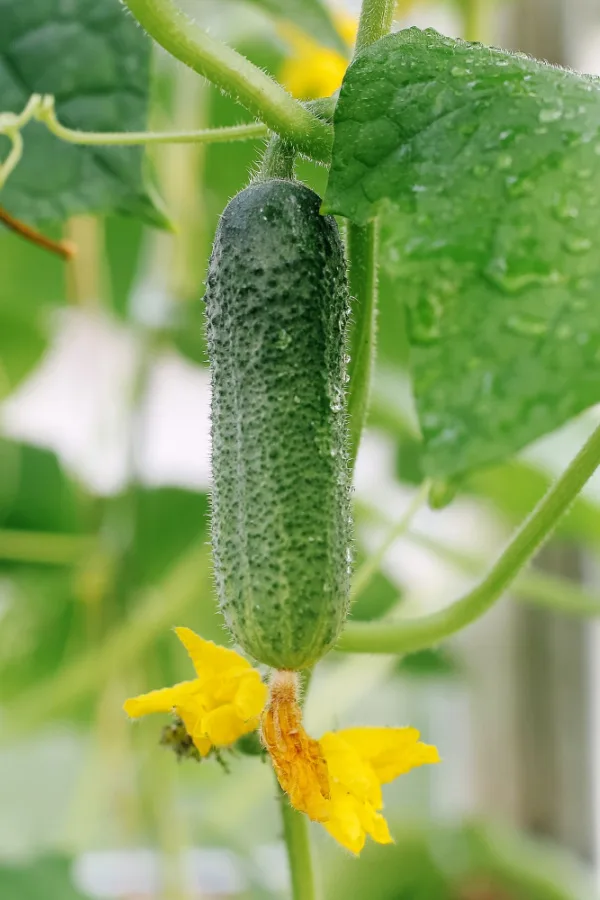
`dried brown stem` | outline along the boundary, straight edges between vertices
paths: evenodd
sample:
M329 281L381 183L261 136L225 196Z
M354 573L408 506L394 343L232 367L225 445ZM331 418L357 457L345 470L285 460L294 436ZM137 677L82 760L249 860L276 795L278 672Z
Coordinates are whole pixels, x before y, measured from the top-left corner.
M0 206L0 223L4 224L7 228L20 236L39 247L55 254L66 260L72 259L76 252L76 248L74 244L68 241L57 241L48 237L25 223L9 214L5 209Z

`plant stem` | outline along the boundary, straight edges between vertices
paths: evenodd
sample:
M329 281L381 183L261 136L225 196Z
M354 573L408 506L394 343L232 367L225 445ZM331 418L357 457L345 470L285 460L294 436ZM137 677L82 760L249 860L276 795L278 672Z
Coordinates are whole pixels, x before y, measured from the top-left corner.
M376 219L363 227L349 222L347 234L347 252L350 295L355 299L354 324L350 341L350 387L348 403L348 410L350 421L349 449L350 461L354 465L367 414L373 369L375 360L378 275L378 223ZM363 0L355 49L355 55L387 33L391 26L396 0Z
M463 36L466 41L475 42L484 40L484 17L483 4L482 0L462 0L463 12Z
M43 102L35 118L43 122L52 133L63 141L79 145L89 145L126 146L167 143L217 143L260 139L268 136L269 132L268 127L261 123L255 123L212 129L206 129L166 133L154 132L87 132L69 128L61 124L57 119L54 108L54 98L50 95L43 97Z
M125 4L145 30L169 53L239 101L272 130L288 140L301 151L319 161L326 161L330 157L333 133L331 128L294 99L279 85L264 72L230 47L212 38L180 11L172 0L124 0Z
M366 47L375 42L388 33L392 24L395 7L395 0L363 0L355 48L355 55Z
M33 94L20 114L10 112L0 113L0 135L4 135L11 141L11 148L5 160L0 163L0 189L4 186L9 176L21 160L23 149L23 140L20 132L33 117L38 107L41 97L37 94Z
M348 273L350 294L354 301L354 321L350 339L350 385L348 401L349 427L349 449L351 464L355 463L361 436L367 415L371 384L376 352L376 329L378 282L377 256L378 252L378 225L375 220L362 227L349 222L347 232Z
M568 578L534 569L520 572L511 587L511 594L515 599L568 615L587 617L592 616L600 616L600 596ZM467 574L478 576L486 571L486 561L481 557L464 551L428 534L408 529L402 532L401 536L410 543L429 551L452 566ZM370 506L363 506L363 511L369 519L383 521L392 531L400 526L394 525ZM366 560L365 568L371 560ZM359 568L356 578L360 576Z
M289 862L292 890L292 900L316 900L316 896L309 832L308 817L294 809L290 804L286 794L279 787L279 795L285 840Z
M374 574L378 571L387 552L397 539L406 534L415 515L426 500L429 489L429 482L427 479L415 494L399 521L391 525L385 538L377 550L364 563L356 572L352 584L351 599L357 598L370 582Z
M275 136L269 142L263 155L258 173L253 181L266 181L272 179L282 179L291 180L294 176L294 169L296 154L290 144Z
M92 536L75 535L14 530L0 530L0 559L38 564L70 565L80 562L85 555L91 552L97 543L97 539Z
M536 570L521 572L517 577L510 591L516 598L537 606L570 615L581 616L600 616L600 596L590 591L568 578ZM409 542L429 550L454 566L467 573L478 574L485 570L484 562L479 558L467 554L422 533L407 531L405 537Z
M379 653L407 653L430 647L460 630L484 614L511 584L523 567L551 534L558 522L600 463L600 425L561 476L549 490L517 532L497 561L477 587L444 609L426 616L394 622L368 623L350 623L339 641L338 649L350 652Z
M45 235L18 219L10 215L4 208L0 207L0 223L17 235L39 247L61 257L62 259L69 260L73 258L76 253L76 248L70 241L57 241Z

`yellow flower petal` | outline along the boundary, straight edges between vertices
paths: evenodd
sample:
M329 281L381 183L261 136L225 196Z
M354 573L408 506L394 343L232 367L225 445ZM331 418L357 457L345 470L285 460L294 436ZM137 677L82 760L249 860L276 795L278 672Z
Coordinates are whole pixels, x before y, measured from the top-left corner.
M258 672L253 670L248 673L240 676L238 686L235 693L234 702L237 713L242 721L246 721L260 716L267 702L268 696L268 689L267 685L263 683Z
M186 627L178 627L174 629L176 634L186 649L191 659L197 674L201 678L222 674L229 670L252 669L251 664L236 652L228 648L220 646L211 641L202 638Z
M123 705L124 711L132 718L137 718L149 714L161 712L165 713L173 711L177 705L187 698L194 687L195 682L184 682L173 687L157 690L128 699Z
M187 733L191 736L194 743L202 756L208 755L212 746L211 740L206 734L202 726L202 723L207 710L206 706L201 702L201 697L197 695L191 697L185 702L177 706L176 711L184 723Z
M343 846L355 854L359 854L363 848L366 840L366 831L362 826L358 812L356 800L350 795L339 789L334 788L329 821L322 823L330 835Z
M192 735L193 741L201 756L206 757L210 752L213 746L211 742L210 738L199 735Z
M380 787L372 767L365 763L358 751L349 743L343 739L342 732L326 732L319 741L321 749L326 760L331 781L343 785L346 792L350 792L357 798L368 801L378 808L382 806Z
M228 746L235 742L239 737L256 727L258 723L257 719L243 721L238 715L233 705L225 705L212 710L202 719L201 728L203 734L207 736L215 746L220 747Z
M374 812L371 819L370 827L366 830L377 843L386 844L394 843L394 840L390 833L388 824L384 816L378 812Z
M358 727L340 731L336 734L353 747L363 759L370 763L380 783L384 784L420 765L438 763L440 759L437 749L433 746L421 743L419 739L420 735L417 729L408 727L402 728L386 728Z

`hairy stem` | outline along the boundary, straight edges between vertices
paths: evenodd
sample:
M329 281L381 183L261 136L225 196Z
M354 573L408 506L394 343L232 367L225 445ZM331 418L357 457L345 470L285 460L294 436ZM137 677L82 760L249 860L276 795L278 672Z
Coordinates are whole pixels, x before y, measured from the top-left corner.
M291 806L285 793L279 789L279 795L285 840L290 869L292 892L292 900L316 900L315 883L310 843L308 819L305 815L297 811Z
M356 43L355 50L356 54L388 33L392 24L395 6L395 0L363 0Z
M276 136L271 139L265 150L255 181L266 181L272 179L282 179L291 180L294 176L294 168L296 155L291 145L280 138Z
M347 243L348 269L350 294L354 301L353 311L354 319L349 345L350 361L350 383L348 400L350 459L355 462L364 425L366 420L376 351L376 326L378 283L377 258L378 246L378 227L375 221L363 227L349 222L347 233Z
M350 341L350 387L348 405L350 424L349 448L351 464L354 464L367 414L373 369L375 360L378 275L378 225L376 219L363 227L349 222L347 237L347 250L350 294L355 300L354 325ZM363 0L355 49L355 55L387 33L391 26L396 0Z
M320 161L328 160L331 152L332 129L289 95L284 89L259 68L233 49L212 38L179 10L173 0L124 0L125 4L145 30L165 49L176 58L209 80L218 87L235 98L276 133L287 139L302 152Z
M407 653L430 647L462 629L485 613L511 584L521 570L552 532L561 518L600 463L600 425L562 475L549 490L517 532L499 558L478 586L444 609L426 616L394 622L366 623L350 623L339 641L338 649L350 652L381 653Z
M35 118L43 122L52 133L63 141L79 145L92 145L125 146L168 143L220 143L265 138L269 133L268 127L261 123L254 123L220 128L166 133L154 132L87 132L69 128L61 124L57 119L54 108L54 98L48 95L43 98L43 102Z

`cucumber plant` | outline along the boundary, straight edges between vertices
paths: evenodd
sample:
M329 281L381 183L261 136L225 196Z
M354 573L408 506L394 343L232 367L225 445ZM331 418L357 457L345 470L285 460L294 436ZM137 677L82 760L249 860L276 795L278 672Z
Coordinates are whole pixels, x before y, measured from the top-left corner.
M64 254L69 250L38 233L34 226L84 212L121 212L163 228L170 224L143 169L141 145L165 141L218 142L271 138L259 175L228 204L219 223L206 282L207 331L213 390L213 548L219 600L235 639L255 660L279 669L309 668L335 645L344 651L402 653L430 647L478 617L503 593L555 526L600 463L600 430L595 431L477 587L438 613L406 621L344 624L348 611L351 470L366 417L375 351L378 268L384 266L408 321L409 367L421 432L425 475L433 481L433 505L444 505L467 473L510 455L600 401L600 253L600 81L507 52L413 28L390 35L394 0L363 0L354 57L338 94L319 103L301 105L265 72L188 20L172 0L37 1L24 16L19 0L0 0L0 55L11 61L0 70L1 220L34 241ZM144 31L170 54L240 102L256 119L244 125L177 134L143 133L148 101L150 43ZM336 33L324 3L295 0L292 19L316 29L323 42L337 46ZM294 161L303 155L327 168L324 201L294 177ZM32 67L32 35L57 20L59 40L48 41L48 66ZM72 72L89 67L78 96ZM269 0L268 7L284 13L288 5ZM343 220L344 248L333 214Z

